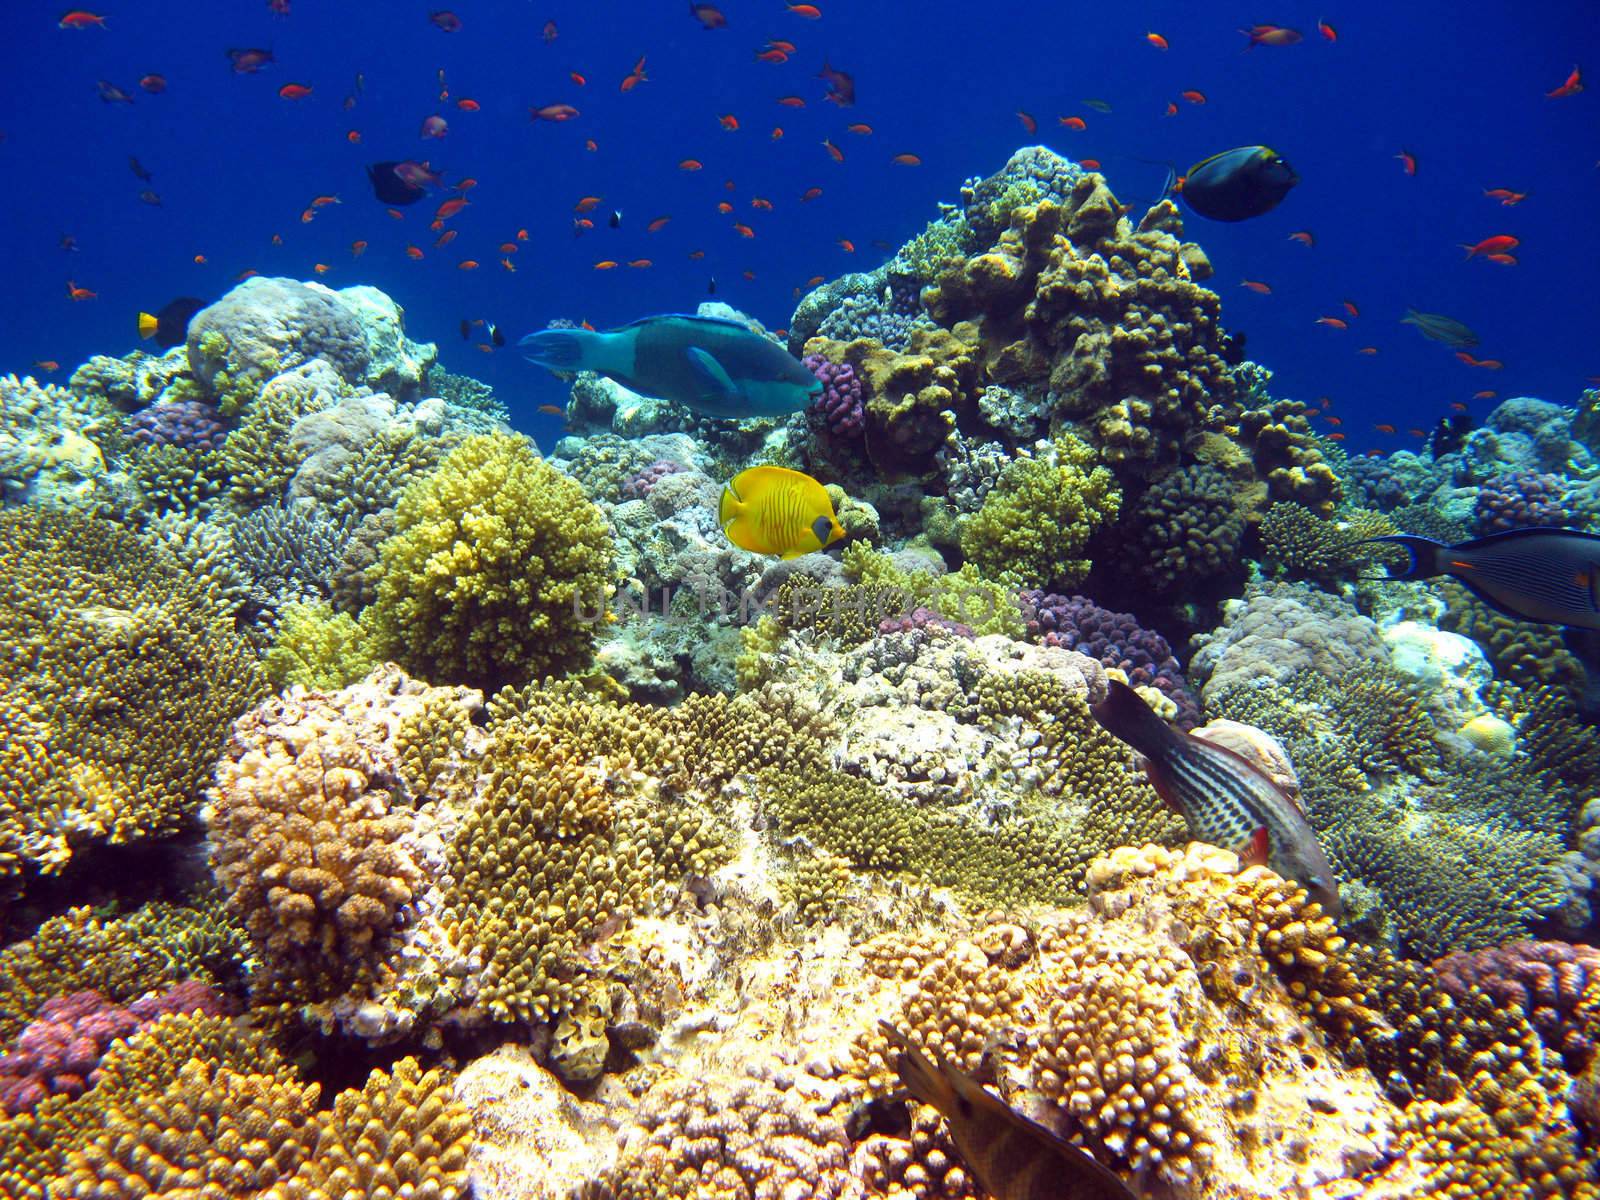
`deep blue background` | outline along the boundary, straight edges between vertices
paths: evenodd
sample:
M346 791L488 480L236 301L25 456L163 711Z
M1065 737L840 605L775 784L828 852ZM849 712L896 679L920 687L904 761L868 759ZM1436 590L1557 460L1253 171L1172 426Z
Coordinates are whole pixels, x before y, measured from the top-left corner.
M727 0L727 29L704 31L681 3L446 0L465 28L445 34L413 0L299 0L280 18L261 0L103 0L106 29L58 30L63 5L26 0L7 11L0 153L9 189L0 236L0 371L58 359L65 373L89 354L132 349L135 313L186 293L215 298L245 269L310 278L321 261L330 287L371 282L406 307L411 336L439 341L446 366L491 381L525 426L547 438L556 426L534 406L564 400L564 388L506 350L487 356L459 339L463 316L499 321L513 338L560 315L610 325L653 312L693 309L714 274L719 297L781 327L807 278L871 266L934 215L967 176L995 171L1016 146L1038 139L1073 157L1097 157L1123 200L1150 201L1163 171L1138 159L1189 162L1234 144L1269 143L1291 160L1303 183L1274 214L1233 227L1190 218L1189 232L1212 255L1226 319L1289 396L1331 396L1355 450L1406 443L1404 432L1481 389L1572 402L1600 362L1600 26L1591 0L1514 5L1423 2L1244 5L820 1L822 20L801 19L777 0ZM431 197L392 221L366 188L364 163L413 156L479 181L451 246L433 249ZM1408 304L1469 322L1504 371L1473 370L1396 320ZM590 193L625 212L623 228L572 236L573 204ZM1464 260L1459 244L1505 232L1523 238L1515 268ZM1244 51L1238 27L1263 19L1303 30L1302 45ZM856 76L859 104L846 111L823 101L823 56ZM230 46L271 46L278 60L256 75L233 75L223 52ZM565 124L529 123L528 106L571 102L583 115ZM1596 73L1590 92L1547 100L1577 62ZM1313 324L1348 297L1363 313L1344 333ZM783 66L754 61L767 37L795 41L798 53ZM161 208L140 203L130 153L152 170ZM419 140L421 120L437 111L451 124L444 141ZM1481 193L1497 186L1531 193L1521 207L1504 209ZM103 77L132 94L132 106L102 103L94 83ZM530 232L506 273L496 247L521 227ZM624 95L617 84L643 54L649 81ZM1166 103L1192 87L1209 97L1166 118ZM342 197L304 225L299 214L319 192ZM642 258L654 267L595 272L595 260ZM148 96L136 84L149 71L166 75L167 92ZM67 278L100 293L93 302L69 302ZM1419 156L1420 172L1408 178L1394 157L1404 147ZM286 81L315 88L299 103L276 95ZM366 87L353 111L340 107L359 70ZM1025 136L1016 109L1038 118L1038 138ZM1316 35L1319 16L1339 30L1336 45ZM1395 439L1369 432L1382 419L1403 427ZM1086 132L1063 131L1058 116L1086 118ZM827 136L848 155L835 164L819 144ZM1239 287L1244 277L1270 283L1269 297ZM1315 232L1314 249L1287 239L1298 228ZM900 151L921 155L921 167L891 165ZM1112 103L1108 116L1080 105L1089 96ZM645 222L669 213L671 225L651 236ZM1145 42L1150 29L1169 38L1167 53ZM783 94L804 96L804 110L778 106ZM676 169L686 156L705 162L698 174ZM539 31L551 18L560 35L547 46ZM459 112L457 97L477 99L481 113ZM62 233L78 239L77 254L57 249ZM813 184L826 190L812 205L798 199ZM437 100L442 67L451 98Z

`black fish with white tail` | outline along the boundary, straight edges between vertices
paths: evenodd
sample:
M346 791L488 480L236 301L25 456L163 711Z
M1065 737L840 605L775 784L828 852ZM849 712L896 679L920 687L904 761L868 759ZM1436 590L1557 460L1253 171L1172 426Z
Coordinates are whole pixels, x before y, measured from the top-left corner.
M1176 729L1161 717L1131 688L1113 679L1107 698L1091 707L1098 724L1143 755L1151 785L1171 807L1183 815L1196 839L1236 852L1247 862L1269 865L1280 874L1299 881L1330 916L1338 916L1342 910L1333 869L1302 810L1284 791L1238 753Z
M1412 556L1406 569L1389 576L1393 579L1423 579L1447 574L1459 580L1488 604L1512 618L1600 631L1600 536L1558 527L1530 527L1497 533L1451 546L1417 535L1399 534L1369 540L1402 546Z
M1011 1108L969 1076L944 1062L936 1066L897 1029L881 1021L878 1027L898 1051L897 1073L912 1098L936 1108L945 1119L958 1152L984 1191L996 1200L1136 1200L1136 1194L1113 1172L1073 1144Z

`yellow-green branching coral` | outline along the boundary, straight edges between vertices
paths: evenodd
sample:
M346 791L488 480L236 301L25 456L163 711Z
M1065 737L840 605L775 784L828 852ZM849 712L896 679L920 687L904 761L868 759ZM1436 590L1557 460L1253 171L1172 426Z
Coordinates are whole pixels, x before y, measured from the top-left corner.
M309 688L335 690L365 677L381 660L369 631L351 614L335 611L326 601L290 604L283 610L274 641L262 661L269 677L275 685L299 684Z
M1080 581L1091 567L1083 552L1092 534L1116 518L1122 496L1109 469L1097 465L1093 449L1070 435L1057 439L1050 453L1015 460L1006 466L980 510L962 522L960 541L963 554L987 576L1017 587L1069 586Z
M612 544L603 513L586 498L580 485L542 460L525 438L499 433L469 437L431 473L407 487L396 509L396 533L380 547L378 597L369 616L381 650L433 683L461 683L488 689L581 668L590 658L596 613L612 582Z

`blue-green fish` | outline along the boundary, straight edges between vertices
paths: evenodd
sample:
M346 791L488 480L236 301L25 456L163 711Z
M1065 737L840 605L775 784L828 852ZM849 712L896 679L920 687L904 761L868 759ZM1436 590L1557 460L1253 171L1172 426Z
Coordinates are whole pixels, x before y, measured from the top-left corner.
M1185 203L1197 214L1218 221L1237 222L1261 215L1276 207L1299 181L1298 176L1284 159L1270 148L1258 145L1242 147L1216 154L1194 165L1184 178L1178 190Z
M1409 307L1399 323L1414 325L1425 337L1458 349L1470 348L1479 345L1479 337L1471 328L1452 318L1439 314L1422 312Z
M1389 577L1396 579L1421 579L1447 574L1459 580L1493 608L1514 618L1600 631L1600 536L1557 527L1531 527L1511 530L1452 545L1415 535L1397 534L1368 540L1401 545L1411 554L1408 568Z
M1170 726L1130 687L1112 679L1107 697L1090 708L1098 724L1143 755L1150 784L1170 807L1184 816L1197 839L1235 852L1248 863L1269 865L1280 874L1299 881L1330 916L1338 917L1342 910L1337 883L1330 863L1303 811L1282 789L1240 754Z
M614 330L548 329L525 336L518 344L529 361L554 371L594 370L638 393L679 403L709 415L727 418L780 417L805 409L822 390L822 382L801 362L780 346L736 321L687 315L663 315L644 318Z

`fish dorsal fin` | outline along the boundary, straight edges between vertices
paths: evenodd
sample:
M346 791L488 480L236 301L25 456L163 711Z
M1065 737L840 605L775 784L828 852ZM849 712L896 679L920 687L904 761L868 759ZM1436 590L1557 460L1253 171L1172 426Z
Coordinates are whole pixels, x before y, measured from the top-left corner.
M710 317L693 314L667 313L643 317L615 328L613 332L633 329L653 323L665 320L681 321L704 325L726 330L736 330L748 333L754 332L745 323L725 317Z
M1533 526L1502 531L1485 535L1467 542L1456 544L1453 549L1468 550L1491 544L1500 544L1517 541L1536 536L1560 535L1570 540L1600 543L1600 535L1579 530L1556 526Z

